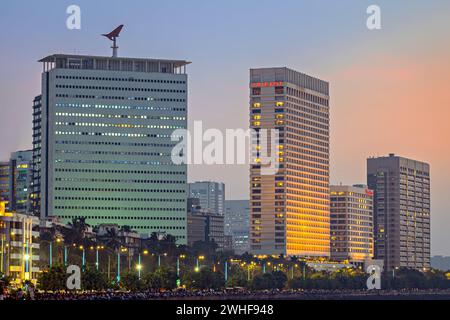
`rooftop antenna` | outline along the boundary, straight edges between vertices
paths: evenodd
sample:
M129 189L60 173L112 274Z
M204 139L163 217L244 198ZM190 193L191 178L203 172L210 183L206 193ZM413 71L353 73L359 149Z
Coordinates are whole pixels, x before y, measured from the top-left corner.
M112 57L117 57L118 49L118 47L116 41L124 25L121 25L119 26L111 32L107 34L102 34L102 36L104 36L108 38L109 40L113 41L113 45L111 48L113 49L113 53Z

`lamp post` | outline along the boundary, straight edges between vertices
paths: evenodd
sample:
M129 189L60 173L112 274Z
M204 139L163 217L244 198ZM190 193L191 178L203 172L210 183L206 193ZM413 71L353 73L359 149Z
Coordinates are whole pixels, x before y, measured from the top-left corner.
M180 273L180 259L184 259L186 257L183 253L181 256L180 254L177 258L177 276L179 279Z
M120 276L120 250L117 254L117 277L116 275L117 282L120 282L121 277Z
M140 281L141 278L141 272L142 268L141 259L141 255L139 252L138 257L138 265L136 267L138 271L138 277Z
M202 261L206 258L202 255L201 255L197 257L196 264L196 271L199 271L200 269L200 261Z
M85 249L84 246L81 245L79 248L81 251L82 249L82 266L84 269L85 265L86 259L85 253Z
M99 268L99 250L105 249L104 248L104 246L97 246L96 249L96 269L98 272Z
M68 247L66 246L64 246L64 265L67 266L68 264Z
M52 252L53 250L52 245L52 241L49 241L49 265L51 269L52 267Z
M227 259L224 263L224 270L225 282L229 281L228 280L228 262Z
M395 271L399 269L398 267L394 267L392 271L392 277L395 278Z

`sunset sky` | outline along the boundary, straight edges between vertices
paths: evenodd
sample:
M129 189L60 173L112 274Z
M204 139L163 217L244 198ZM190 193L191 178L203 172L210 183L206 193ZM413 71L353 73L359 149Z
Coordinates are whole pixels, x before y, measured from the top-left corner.
M365 183L365 169L367 157L392 153L430 163L432 192L432 254L450 255L450 206L448 202L450 175L450 0L368 1L356 0L330 1L208 0L150 1L75 0L31 1L2 1L0 8L0 137L0 160L7 160L10 152L31 147L31 108L33 97L40 93L40 74L43 68L36 60L53 53L68 53L110 55L110 43L100 36L120 24L126 24L119 41L119 56L185 59L194 62L189 67L189 123L200 119L206 128L248 128L248 84L249 68L286 66L331 82L331 183ZM246 166L190 166L189 180L218 180L226 183L228 199L248 198L248 170ZM381 7L382 30L370 31L366 28L366 7L374 3ZM82 14L82 30L67 30L66 25L66 7L72 4L80 5Z

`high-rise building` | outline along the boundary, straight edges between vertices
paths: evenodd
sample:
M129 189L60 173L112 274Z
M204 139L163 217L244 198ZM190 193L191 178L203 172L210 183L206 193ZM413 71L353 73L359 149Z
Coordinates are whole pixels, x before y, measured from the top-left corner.
M362 185L346 186L330 186L331 194L331 215L330 219L331 225L331 259L338 261L348 260L353 263L361 264L367 260L373 258L373 191Z
M368 187L374 191L374 215L375 237L375 258L384 260L384 269L390 271L396 268L405 267L421 270L430 267L430 169L429 164L397 156L391 154L386 157L371 158L367 159L367 175Z
M4 162L0 162L0 201L4 201L5 202L7 207L9 207L9 183L10 163L6 161Z
M67 222L76 217L85 217L89 225L108 224L127 225L142 234L167 233L175 236L180 244L186 244L186 196L187 192L186 165L175 165L172 160L172 149L178 142L171 139L173 130L187 128L187 78L186 69L187 61L54 54L40 60L44 66L42 77L42 94L33 101L34 122L33 135L35 177L34 199L40 204L40 217L56 216Z
M250 218L250 213L249 200L225 200L225 211L224 215L225 221L225 235L232 237L232 247L237 254L241 254L245 252L249 251L249 240Z
M33 102L33 119L32 123L33 137L32 163L33 175L32 182L31 205L31 210L34 215L41 216L41 179L42 170L41 163L42 159L41 155L42 143L42 106L41 104L42 100L42 96L36 96Z
M9 210L19 213L32 213L31 199L33 178L32 159L32 150L28 150L24 151L19 151L11 153L10 164L10 182L9 191L10 201Z
M189 183L189 197L199 199L202 209L207 209L218 214L223 215L224 208L225 194L225 187L224 183L208 181L201 181L197 182Z
M256 254L279 254L303 256L319 256L328 257L330 253L329 135L329 86L327 82L284 67L280 68L250 69L250 127L257 132L256 137L252 139L252 151L257 154L250 168L251 251ZM272 129L279 131L275 149L268 142L268 148L277 150L277 154L272 155L279 165L278 171L273 175L262 171L263 164L259 160L261 130Z

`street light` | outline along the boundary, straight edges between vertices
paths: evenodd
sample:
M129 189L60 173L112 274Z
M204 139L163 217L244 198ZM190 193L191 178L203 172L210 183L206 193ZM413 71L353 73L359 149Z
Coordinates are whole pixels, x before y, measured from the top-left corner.
M180 259L184 259L186 257L183 253L181 256L180 254L177 258L177 276L179 279L180 273Z
M82 249L82 267L85 267L85 261L86 259L85 254L85 250L84 246L80 245L79 248L81 251Z
M202 261L206 258L202 255L201 255L197 257L196 264L196 269L200 270L198 269L200 269L199 261Z

